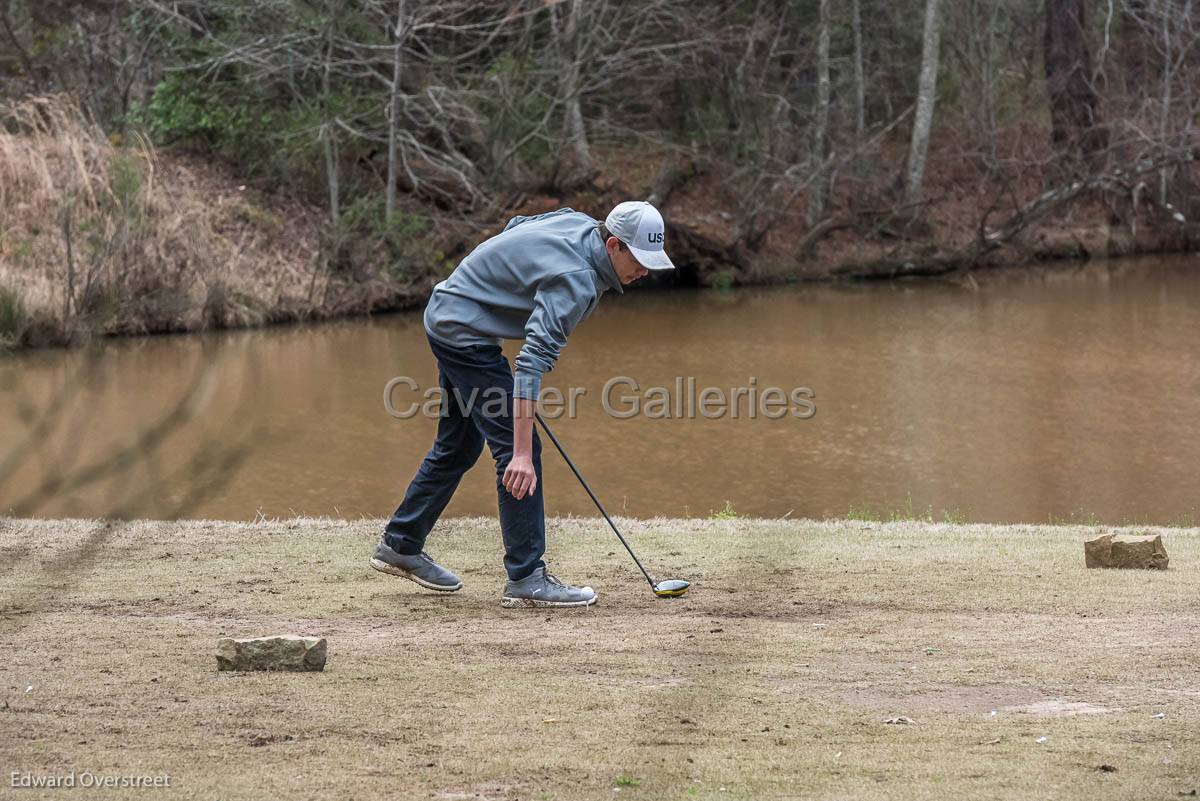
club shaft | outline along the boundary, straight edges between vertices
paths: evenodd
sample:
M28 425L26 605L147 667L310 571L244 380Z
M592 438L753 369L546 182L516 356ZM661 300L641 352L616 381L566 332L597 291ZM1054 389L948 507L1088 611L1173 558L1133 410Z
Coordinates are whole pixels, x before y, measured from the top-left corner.
M539 414L535 413L535 418L552 442L614 532L650 585L653 590L655 582L645 569L628 543L580 472L556 437Z

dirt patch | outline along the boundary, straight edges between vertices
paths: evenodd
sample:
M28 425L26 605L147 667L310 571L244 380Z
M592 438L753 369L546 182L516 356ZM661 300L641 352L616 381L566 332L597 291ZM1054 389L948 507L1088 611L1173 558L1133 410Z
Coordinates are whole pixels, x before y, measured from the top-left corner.
M1116 709L1080 701L1067 701L1047 695L1045 689L991 685L987 686L953 686L931 689L926 688L910 695L896 695L871 688L841 692L837 697L846 703L887 713L897 710L903 710L916 713L929 712L976 715L1025 714L1040 716L1063 716L1111 713Z
M1025 705L1010 707L1006 707L1004 711L1029 714L1041 716L1065 716L1109 713L1116 710L1084 702L1069 702L1058 699L1050 699Z
M466 789L458 790L445 790L434 793L433 798L443 801L504 801L520 797L519 785L485 784Z
M889 712L895 710L910 710L920 712L933 711L952 714L985 714L998 709L1010 710L1020 707L1048 701L1044 690L1026 687L991 686L953 686L921 690L910 695L897 695L874 688L852 690L841 693L838 697L847 704Z

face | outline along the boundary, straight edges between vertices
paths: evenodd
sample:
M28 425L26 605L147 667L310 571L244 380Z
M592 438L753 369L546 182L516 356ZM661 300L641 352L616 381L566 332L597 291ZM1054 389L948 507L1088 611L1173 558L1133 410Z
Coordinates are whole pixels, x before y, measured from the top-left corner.
M621 248L620 241L614 236L610 236L606 242L606 249L613 267L622 285L628 285L648 274L648 270L638 263L630 250Z

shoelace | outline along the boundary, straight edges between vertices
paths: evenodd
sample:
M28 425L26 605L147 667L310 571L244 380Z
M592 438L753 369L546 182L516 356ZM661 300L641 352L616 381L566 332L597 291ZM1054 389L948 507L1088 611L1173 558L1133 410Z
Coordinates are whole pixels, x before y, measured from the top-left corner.
M544 576L548 583L550 583L565 589L570 589L570 587L561 581L547 570L544 571Z

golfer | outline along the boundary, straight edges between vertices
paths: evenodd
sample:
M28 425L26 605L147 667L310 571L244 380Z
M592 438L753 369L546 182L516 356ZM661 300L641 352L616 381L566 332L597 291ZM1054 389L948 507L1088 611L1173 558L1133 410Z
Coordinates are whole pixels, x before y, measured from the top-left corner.
M544 562L545 528L540 442L534 423L542 375L553 368L572 331L593 312L606 289L618 291L652 271L674 269L664 249L664 219L650 203L629 200L616 206L603 223L570 208L510 220L501 233L477 246L447 279L436 285L424 313L424 327L438 366L442 400L436 439L391 518L369 564L378 571L409 579L428 589L452 593L463 586L457 575L436 563L425 551L426 539L467 470L477 461L486 440L496 465L499 514L508 577L501 602L504 607L568 607L593 605L598 598L592 588L564 584L549 572ZM513 371L501 351L500 339L525 339Z

